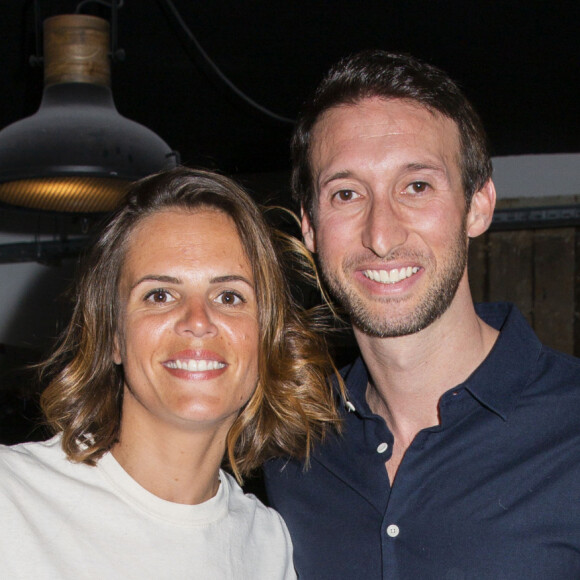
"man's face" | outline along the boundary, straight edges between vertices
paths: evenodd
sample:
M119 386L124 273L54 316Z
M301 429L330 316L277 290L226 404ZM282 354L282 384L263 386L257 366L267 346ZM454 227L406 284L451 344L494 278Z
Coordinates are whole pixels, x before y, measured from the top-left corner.
M466 207L459 164L460 154L458 129L453 121L408 101L371 98L352 105L339 106L327 111L314 126L311 159L316 197L312 224L306 215L303 219L303 232L308 248L318 253L323 274L332 291L347 310L355 327L372 336L401 336L418 332L440 317L449 307L462 280L466 285L467 233L471 215Z

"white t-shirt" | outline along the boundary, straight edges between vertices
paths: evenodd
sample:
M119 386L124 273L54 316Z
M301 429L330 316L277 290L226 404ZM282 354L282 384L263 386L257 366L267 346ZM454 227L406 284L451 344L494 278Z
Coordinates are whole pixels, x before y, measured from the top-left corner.
M163 580L200 579L271 580L296 578L292 563L292 547L286 526L278 513L266 507L252 495L246 495L230 475L220 470L221 485L215 497L199 505L185 505L165 501L147 491L128 475L110 453L105 454L95 467L69 462L61 448L60 436L45 442L22 444L10 447L0 446L0 579L77 580Z

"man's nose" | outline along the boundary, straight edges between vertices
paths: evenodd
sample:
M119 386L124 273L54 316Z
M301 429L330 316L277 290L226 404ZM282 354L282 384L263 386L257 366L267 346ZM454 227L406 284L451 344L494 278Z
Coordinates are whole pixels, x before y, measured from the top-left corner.
M373 204L368 210L365 221L362 236L362 242L365 247L381 258L387 257L391 251L404 243L407 238L407 230L389 201L382 200Z

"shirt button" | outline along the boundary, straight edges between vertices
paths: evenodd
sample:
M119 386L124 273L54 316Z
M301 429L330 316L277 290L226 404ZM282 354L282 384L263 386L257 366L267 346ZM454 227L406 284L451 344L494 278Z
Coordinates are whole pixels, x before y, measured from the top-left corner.
M388 444L385 442L383 442L379 444L376 450L377 450L377 452L381 454L385 452L388 448Z
M387 527L387 535L393 538L397 537L399 534L399 527L396 525L392 524Z

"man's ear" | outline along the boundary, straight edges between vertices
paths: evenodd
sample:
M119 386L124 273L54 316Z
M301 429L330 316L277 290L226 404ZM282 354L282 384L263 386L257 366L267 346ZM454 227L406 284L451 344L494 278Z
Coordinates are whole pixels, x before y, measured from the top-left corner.
M470 238L476 237L482 234L488 229L491 224L495 207L496 199L496 192L493 182L490 178L479 191L474 193L471 202L467 218L467 233Z
M306 210L302 206L301 211L301 217L302 233L305 244L309 251L316 254L316 242L315 231L312 224L311 219Z

